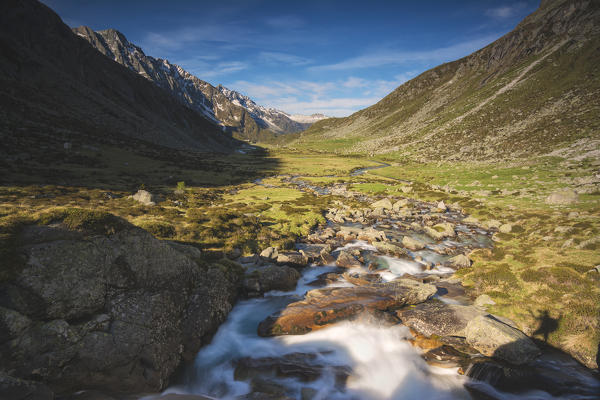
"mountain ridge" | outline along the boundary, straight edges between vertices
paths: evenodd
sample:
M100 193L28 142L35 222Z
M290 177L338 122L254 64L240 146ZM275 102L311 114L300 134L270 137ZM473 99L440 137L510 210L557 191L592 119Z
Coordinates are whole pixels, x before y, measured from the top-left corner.
M50 8L36 1L6 0L0 7L0 48L5 56L0 59L0 112L3 116L0 129L7 150L26 149L48 141L52 143L47 152L66 141L79 140L89 143L108 142L116 143L139 141L172 148L208 152L231 152L241 144L223 133L207 120L178 102L162 90L128 69L116 64L100 54L91 45L74 34Z
M85 25L72 29L75 33L87 41L102 54L135 72L164 89L172 93L179 101L202 114L226 131L242 139L255 141L273 136L271 132L277 134L294 133L308 128L310 123L294 121L287 113L276 109L260 106L248 97L240 93L220 85L214 86L188 72L184 68L165 59L153 57L144 53L142 49L128 40L124 34L115 29L95 31Z
M315 149L320 147L331 148L343 153L375 153L426 160L433 157L451 160L478 160L521 157L533 154L546 154L570 146L580 140L597 140L600 123L600 80L597 66L600 62L597 46L600 41L600 8L598 3L574 0L544 1L539 9L527 17L513 30L484 48L458 60L440 65L423 73L400 86L376 104L347 117L319 121L303 133L287 138L290 146Z

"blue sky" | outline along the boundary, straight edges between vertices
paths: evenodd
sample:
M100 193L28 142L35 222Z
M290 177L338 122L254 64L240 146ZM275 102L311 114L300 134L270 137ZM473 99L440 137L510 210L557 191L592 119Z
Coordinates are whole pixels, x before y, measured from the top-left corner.
M287 0L271 1L181 1L43 0L71 26L87 25L96 30L115 28L151 56L165 58L214 85L221 84L251 97L260 104L278 108L291 113L309 114L319 112L332 116L344 116L375 103L402 83L424 71L442 63L460 58L490 43L511 30L527 15L537 8L539 0L389 1L291 1Z

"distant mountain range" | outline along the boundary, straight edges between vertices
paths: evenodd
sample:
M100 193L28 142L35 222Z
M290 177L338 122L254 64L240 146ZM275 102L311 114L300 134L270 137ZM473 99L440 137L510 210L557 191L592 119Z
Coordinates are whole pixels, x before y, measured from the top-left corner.
M525 18L515 29L479 51L456 61L440 65L403 84L379 102L346 118L327 119L317 122L305 132L284 138L294 147L317 150L327 148L342 153L385 153L397 158L406 157L419 159L476 160L504 159L539 154L579 154L588 150L599 152L600 138L600 1L544 0L537 11Z
M327 117L317 114L310 116L299 115L293 116L279 110L258 105L248 97L220 85L215 87L191 74L179 66L166 60L146 55L141 48L133 44L119 31L111 29L96 32L87 27L83 26L72 29L76 34L85 39L102 54L136 72L160 87L169 91L184 104L199 112L219 126L225 131L233 133L237 137L249 140L258 140L271 132L278 134L298 132L307 129L312 123Z
M224 132L210 119L184 105L173 96L137 74L102 55L85 40L74 34L51 9L35 0L3 0L0 4L0 138L1 142L0 161L12 154L29 154L35 150L46 155L63 149L63 143L77 141L85 144L106 143L140 148L144 143L184 150L230 152L242 144Z

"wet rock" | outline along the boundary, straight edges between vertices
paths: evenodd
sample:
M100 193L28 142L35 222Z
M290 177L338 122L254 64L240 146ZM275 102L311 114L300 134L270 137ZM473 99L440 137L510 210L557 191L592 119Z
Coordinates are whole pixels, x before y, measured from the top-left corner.
M321 250L320 255L321 263L327 265L331 264L335 262L335 259L331 254L329 250L324 248L324 249ZM329 248L331 247L329 246L328 246Z
M389 242L374 242L373 244L376 249L380 253L386 254L398 257L406 255L406 251L401 247L395 243Z
M365 286L324 288L308 291L304 300L290 304L282 311L272 315L259 324L258 331L259 336L272 336L294 334L304 334L322 328L339 321L356 319L364 313L397 309L408 304L418 304L432 297L437 292L435 286L406 279L396 281Z
M403 324L420 333L428 337L433 335L440 336L465 336L465 329L470 321L479 316L488 314L475 307L442 303L437 301L419 304L414 307L401 309L397 311L397 316L401 319Z
M21 379L15 378L4 373L5 372L0 372L0 398L8 400L54 400L54 394L51 389L42 383Z
M341 276L341 273L331 272L326 272L328 273L324 273L317 276L317 279L307 284L310 286L325 286L333 283L337 281L338 281Z
M272 290L289 291L295 289L301 274L294 268L287 266L278 266L272 265L257 269L251 274L244 279L243 285L245 290L248 295L257 295L265 293Z
M356 274L351 274L345 271L342 275L345 280L353 284L358 286L362 286L369 285L373 283L382 283L383 281L380 274L362 274L354 273Z
M348 252L344 250L341 250L336 260L336 265L343 268L358 268L362 266L362 265L353 255Z
M293 251L286 251L284 252L279 252L276 260L277 264L282 265L288 265L298 267L305 267L308 263L308 258L303 254L299 252Z
M449 265L453 267L458 269L463 268L467 268L471 266L471 262L469 258L463 254L458 254L448 260Z
M320 262L322 258L321 254L325 252L329 254L331 251L331 246L324 244L298 244L297 247L300 253L304 255L308 260L308 262Z
M563 189L554 192L549 195L545 200L546 203L552 205L567 205L577 203L578 199L578 195L575 191L568 189Z
M425 243L417 239L413 238L409 236L404 236L402 240L402 245L410 250L415 251L425 248Z
M371 204L371 208L375 210L380 208L382 209L391 210L393 209L393 205L390 199L386 198L375 202Z
M252 379L258 377L263 377L294 378L306 383L315 381L323 376L324 373L333 373L336 380L340 383L344 383L351 372L350 368L342 365L336 366L329 366L318 362L317 354L305 353L291 353L280 357L274 357L252 358L248 357L240 359L235 362L234 379L241 381Z
M460 368L464 370L470 365L470 356L455 349L453 346L443 345L430 350L423 354L423 359L430 365L445 368Z
M432 227L427 227L429 226L424 227L425 233L429 236L435 240L441 240L445 238L451 237L455 237L456 235L454 228L454 225L448 222L446 222L437 224Z
M469 321L465 330L465 335L467 343L485 355L501 359L517 365L531 361L538 356L540 352L536 345L522 332L490 316L481 315Z
M260 253L260 257L261 257L268 260L276 260L279 254L278 250L273 247L269 247L265 249Z

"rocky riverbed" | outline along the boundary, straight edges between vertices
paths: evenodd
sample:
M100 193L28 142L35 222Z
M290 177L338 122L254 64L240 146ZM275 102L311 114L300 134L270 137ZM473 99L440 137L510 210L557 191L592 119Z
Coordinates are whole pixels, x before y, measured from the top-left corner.
M122 220L104 221L93 229L70 230L61 222L25 227L16 246L27 261L3 286L1 318L5 333L0 345L5 371L0 377L2 393L17 399L53 399L58 392L64 399L126 399L147 396L121 394L156 392L179 380L162 394L146 397L175 400L215 398L250 399L308 399L493 398L594 398L600 387L596 376L567 356L552 351L527 337L513 321L487 313L485 306L494 302L488 297L468 298L454 272L460 268L471 268L470 253L476 249L492 247L495 234L511 228L493 221L483 226L454 204L421 202L407 196L410 189L395 197L375 198L348 190L345 184L323 187L305 183L301 177L293 177L288 182L316 195L336 194L325 215L326 222L298 241L293 249L266 248L260 253L244 256L235 251L226 259L206 265L196 247L160 240ZM186 360L194 362L177 379L174 373Z
M212 342L199 353L193 369L182 384L171 388L166 393L195 393L219 398L260 399L338 399L429 398L479 398L483 399L530 398L594 398L600 386L593 374L565 355L560 356L530 340L514 322L486 312L485 305L492 301L486 295L470 300L453 274L456 269L470 267L469 254L474 249L491 246L496 228L485 228L476 224L456 207L406 199L396 200L384 198L358 210L339 201L327 213L328 223L297 243L295 252L269 248L256 255L239 259L246 271L244 286L246 295L253 298L239 303Z

